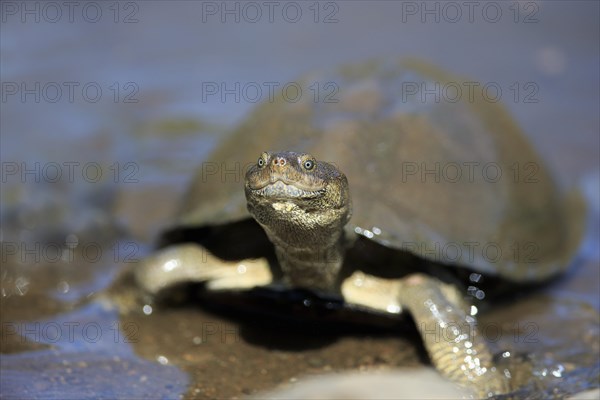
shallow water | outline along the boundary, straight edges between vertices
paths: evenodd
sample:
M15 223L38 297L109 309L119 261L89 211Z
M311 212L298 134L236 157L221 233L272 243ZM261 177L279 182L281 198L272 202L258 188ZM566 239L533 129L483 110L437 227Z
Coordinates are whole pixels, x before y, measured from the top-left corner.
M0 30L2 97L1 137L2 181L1 206L1 398L92 398L96 397L195 398L237 397L299 379L304 375L343 370L373 370L391 367L419 368L427 362L415 331L402 327L390 330L333 330L318 326L301 329L287 323L190 307L155 309L123 317L95 296L111 283L119 270L131 267L150 251L155 235L169 220L192 172L229 130L256 105L251 91L222 96L205 92L215 84L251 89L273 81L283 86L309 70L330 68L344 62L384 56L418 56L452 71L501 87L503 100L564 185L578 185L585 193L591 208L588 237L573 268L561 279L532 294L483 313L480 323L498 336L493 345L513 358L532 353L533 377L526 390L531 397L560 396L598 386L600 265L598 221L599 107L598 2L499 2L503 14L496 23L476 12L471 23L465 9L460 19L452 23L451 9L440 7L439 22L405 8L422 2L322 2L316 23L313 4L301 3L302 17L294 24L276 12L272 24L265 16L254 24L251 14L240 14L240 23L202 9L222 2L160 2L86 3L74 11L72 23L65 9L56 23L51 9L36 1L28 4L37 13L21 15L22 2L3 2ZM98 23L80 13L85 5L90 14L98 3L102 11ZM99 87L103 95L95 102L93 90ZM58 100L54 91L58 85L64 91ZM67 86L76 87L70 101ZM322 22L331 13L336 22Z

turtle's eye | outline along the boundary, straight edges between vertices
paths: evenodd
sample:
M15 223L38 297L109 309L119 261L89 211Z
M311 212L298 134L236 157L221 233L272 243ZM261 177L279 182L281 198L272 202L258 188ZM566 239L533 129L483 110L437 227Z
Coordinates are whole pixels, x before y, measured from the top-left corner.
M264 167L266 163L265 162L264 158L262 156L260 157L259 158L257 162L258 167L260 168Z
M309 171L313 169L315 165L315 164L314 160L308 159L303 162L303 166L305 170Z

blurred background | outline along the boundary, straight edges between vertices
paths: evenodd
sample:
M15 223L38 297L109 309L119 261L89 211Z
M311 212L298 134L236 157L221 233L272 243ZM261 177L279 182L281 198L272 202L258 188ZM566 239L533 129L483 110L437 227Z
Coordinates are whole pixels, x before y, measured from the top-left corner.
M536 321L548 331L561 330L564 336L547 338L540 346L552 342L575 354L586 352L597 358L599 291L598 216L599 212L600 92L599 2L582 1L437 2L339 1L273 2L145 1L1 2L0 49L1 100L0 118L2 177L1 205L2 397L55 398L116 397L233 397L271 388L307 374L375 366L421 366L417 352L393 353L407 339L389 335L332 337L330 341L303 352L287 348L270 350L243 337L240 322L201 311L180 310L124 320L108 307L81 302L109 285L122 266L137 262L148 253L159 230L169 224L193 171L219 142L261 101L268 101L268 85L281 88L306 73L375 58L418 57L451 72L499 87L505 104L563 186L579 186L590 205L589 229L577 269L524 307L492 314L491 319L506 321ZM574 392L595 386L599 364L590 361L569 382L564 392ZM565 362L552 361L540 375L563 379L562 370L576 371ZM164 327L179 332L170 338Z

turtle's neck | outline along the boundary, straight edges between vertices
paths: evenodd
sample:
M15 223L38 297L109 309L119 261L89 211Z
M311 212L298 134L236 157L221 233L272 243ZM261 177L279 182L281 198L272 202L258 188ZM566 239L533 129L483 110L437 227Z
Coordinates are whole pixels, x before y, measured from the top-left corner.
M283 282L291 286L334 293L339 292L338 276L344 259L344 227L350 216L350 203L347 179L334 165L318 161L308 154L288 152L278 153L263 153L256 165L250 168L246 176L245 188L248 210L265 231L275 247L277 257L283 273Z
M307 246L304 242L295 240L294 234L282 237L281 232L277 232L265 227L267 234L275 246L277 258L284 276L283 281L291 286L323 291L331 293L339 292L338 276L344 260L343 228L336 231L325 229L314 233L320 238L320 243Z

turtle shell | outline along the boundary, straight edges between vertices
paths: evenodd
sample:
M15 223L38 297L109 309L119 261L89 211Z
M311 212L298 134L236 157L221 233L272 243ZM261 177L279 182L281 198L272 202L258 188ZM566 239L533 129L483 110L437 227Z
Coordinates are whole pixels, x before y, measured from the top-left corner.
M430 65L415 60L386 62L374 61L343 67L331 72L318 72L291 83L270 101L261 104L212 154L200 167L186 196L177 228L222 225L249 218L243 188L244 174L264 150L286 150L310 153L318 159L332 163L345 173L349 181L353 212L348 228L368 239L390 248L407 251L449 267L463 267L521 282L542 280L564 269L569 263L581 238L584 215L581 199L576 193L562 196L544 164L506 109L476 82L450 75Z

